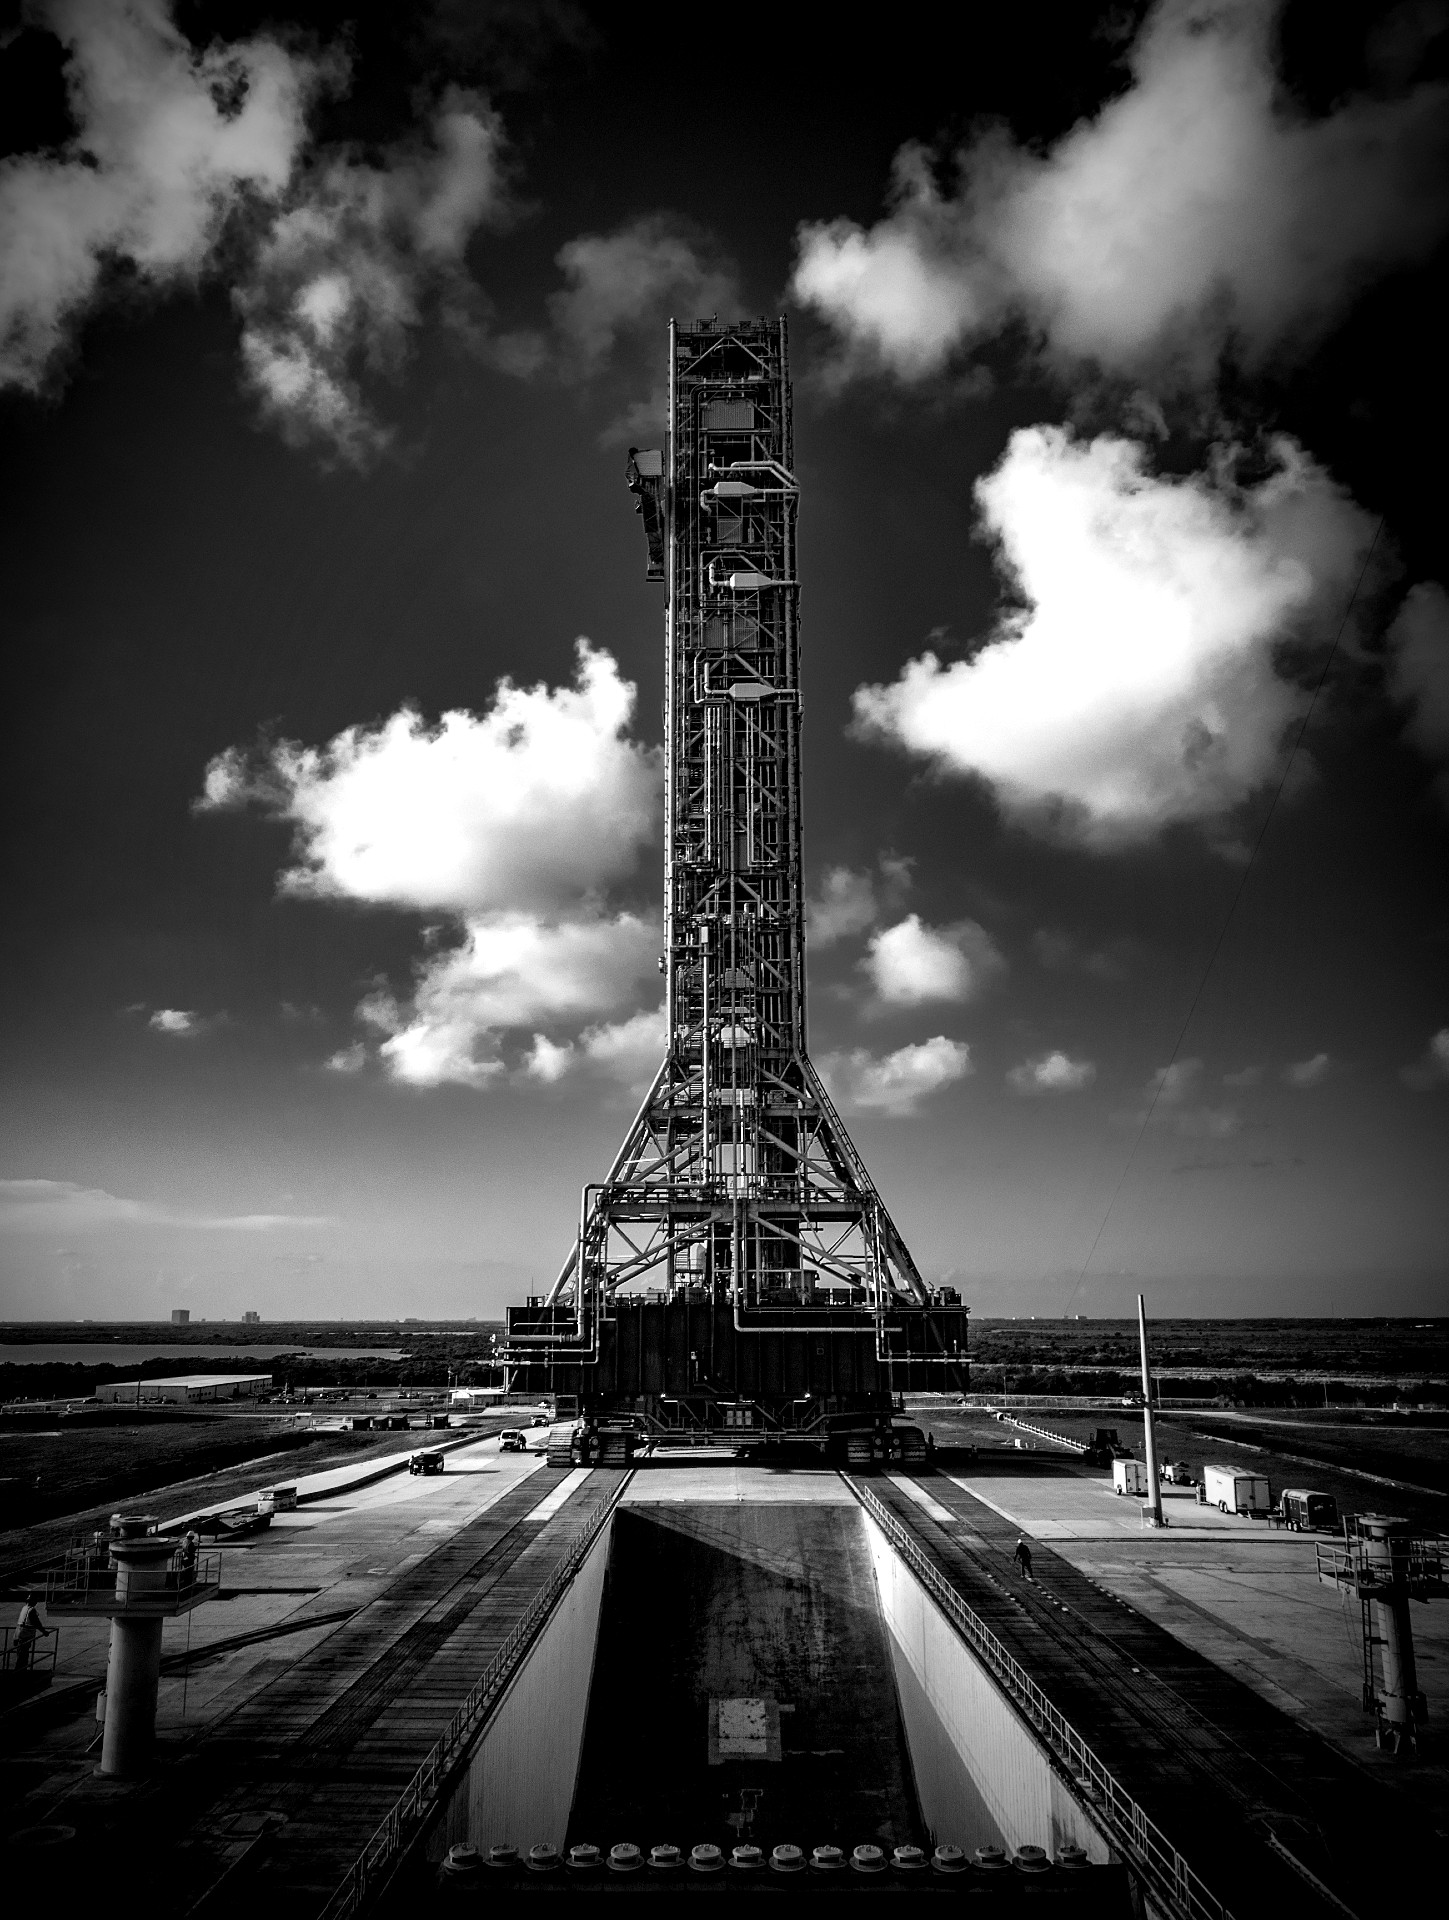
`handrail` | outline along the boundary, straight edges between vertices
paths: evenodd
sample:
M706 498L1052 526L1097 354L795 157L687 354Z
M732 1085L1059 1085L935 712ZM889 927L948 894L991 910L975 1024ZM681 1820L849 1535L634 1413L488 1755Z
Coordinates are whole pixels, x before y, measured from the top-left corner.
M493 1657L389 1813L367 1843L319 1914L318 1920L344 1920L358 1912L371 1892L391 1869L418 1822L426 1815L438 1792L510 1682L522 1658L614 1512L633 1475L630 1470L597 1509Z
M1193 1920L1233 1920L1229 1912L989 1628L923 1554L909 1532L870 1490L844 1473L841 1478L930 1595L1042 1739L1049 1743L1073 1775L1087 1780L1099 1798L1098 1807L1117 1842L1171 1913Z

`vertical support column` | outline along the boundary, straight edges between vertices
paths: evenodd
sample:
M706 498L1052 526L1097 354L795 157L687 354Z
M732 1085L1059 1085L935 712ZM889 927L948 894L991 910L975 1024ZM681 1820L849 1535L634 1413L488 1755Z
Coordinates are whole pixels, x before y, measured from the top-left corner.
M1149 1480L1150 1496L1150 1524L1159 1528L1164 1524L1152 1408L1151 1384L1145 1323L1145 1304L1143 1295L1138 1295L1140 1348L1146 1469Z
M1412 1530L1407 1519L1380 1515L1361 1515L1358 1520L1364 1573L1373 1577L1367 1594L1374 1635L1381 1651L1382 1689L1375 1700L1381 1717L1381 1740L1385 1725L1394 1742L1414 1739L1416 1724L1425 1710L1418 1688L1410 1609L1409 1553Z
M160 1617L112 1618L107 1672L105 1721L100 1770L101 1774L125 1777L143 1773L153 1751L164 1620Z

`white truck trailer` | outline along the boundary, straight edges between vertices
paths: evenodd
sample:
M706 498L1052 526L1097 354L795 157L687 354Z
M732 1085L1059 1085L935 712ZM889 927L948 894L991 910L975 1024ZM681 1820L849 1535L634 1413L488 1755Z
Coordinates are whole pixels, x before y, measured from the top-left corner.
M1119 1459L1112 1462L1114 1492L1119 1495L1126 1494L1144 1497L1148 1496L1150 1491L1146 1466L1135 1458Z
M1271 1507L1270 1485L1267 1477L1233 1465L1207 1464L1203 1469L1205 1504L1217 1506L1221 1512L1242 1514L1254 1517L1266 1517Z

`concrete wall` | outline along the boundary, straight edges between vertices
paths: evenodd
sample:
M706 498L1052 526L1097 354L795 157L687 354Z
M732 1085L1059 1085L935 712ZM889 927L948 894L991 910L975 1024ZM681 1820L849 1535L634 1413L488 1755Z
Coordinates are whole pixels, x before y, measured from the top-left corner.
M613 1525L612 1519L601 1533L489 1721L441 1820L435 1825L426 1849L430 1858L441 1859L450 1845L465 1840L483 1849L509 1843L524 1851L540 1841L562 1848L578 1772Z
M1110 1858L1107 1842L1081 1804L1071 1794L1038 1741L868 1515L862 1514L875 1570L923 1817L938 1841L972 1850L982 1844L1043 1846L1053 1853L1068 1840L1082 1845L1094 1862Z

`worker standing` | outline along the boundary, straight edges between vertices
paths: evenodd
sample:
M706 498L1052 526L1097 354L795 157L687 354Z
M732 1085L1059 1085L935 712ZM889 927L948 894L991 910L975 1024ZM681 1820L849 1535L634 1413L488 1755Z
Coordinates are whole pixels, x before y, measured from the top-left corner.
M35 1642L38 1635L49 1637L53 1630L44 1625L37 1606L35 1592L28 1592L20 1611L15 1642L15 1672L20 1673L28 1672L31 1666Z
M1024 1536L1020 1536L1017 1541L1013 1557L1014 1561L1020 1568L1025 1578L1031 1581L1032 1577L1032 1569L1030 1548Z

